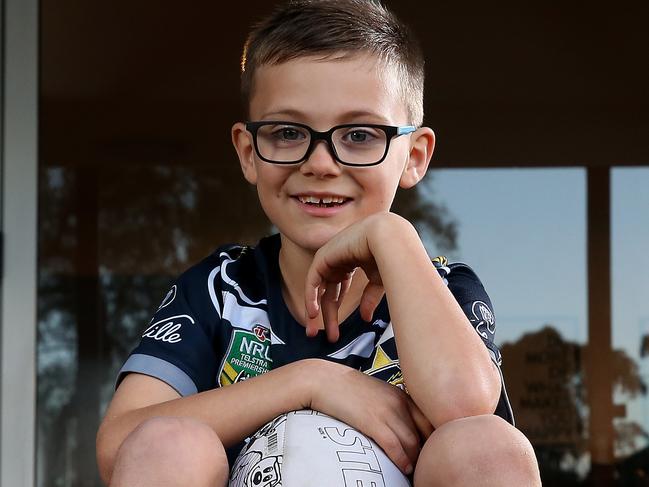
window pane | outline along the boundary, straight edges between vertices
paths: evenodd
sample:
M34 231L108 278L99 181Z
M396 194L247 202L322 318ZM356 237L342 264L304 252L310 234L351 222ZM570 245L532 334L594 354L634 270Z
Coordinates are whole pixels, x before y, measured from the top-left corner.
M436 170L428 181L426 193L448 206L449 218L456 220L458 230L457 249L450 253L453 258L470 264L481 278L494 304L497 326L496 338L503 354L503 370L518 426L531 440L539 457L545 485L572 485L588 473L585 392L582 382L581 352L587 341L587 286L586 282L585 173L583 169L477 169L473 170ZM430 253L436 253L434 240L430 239L428 243Z
M613 346L618 352L620 359L616 365L616 374L614 384L614 403L626 406L615 422L617 437L615 452L621 463L634 471L640 465L649 466L647 454L649 445L649 400L647 396L647 386L649 382L649 310L647 303L649 292L649 193L649 167L636 168L620 168L612 170L611 181L611 193L612 213L611 219L612 243L612 334Z

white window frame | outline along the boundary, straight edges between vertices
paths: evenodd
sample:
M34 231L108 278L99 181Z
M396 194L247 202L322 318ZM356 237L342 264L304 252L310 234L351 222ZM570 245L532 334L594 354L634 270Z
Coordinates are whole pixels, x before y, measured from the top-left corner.
M36 392L37 203L38 161L37 157L38 95L38 0L0 0L0 40L1 54L0 96L1 140L0 159L2 178L0 189L2 234L3 238L0 301L0 486L35 486Z

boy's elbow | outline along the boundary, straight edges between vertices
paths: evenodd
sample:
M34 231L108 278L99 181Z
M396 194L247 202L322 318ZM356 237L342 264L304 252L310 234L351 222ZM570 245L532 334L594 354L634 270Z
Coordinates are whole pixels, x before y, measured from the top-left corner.
M452 403L448 403L437 408L433 415L433 421L430 422L437 428L443 424L452 421L473 416L479 416L489 414L493 414L495 410L495 406L486 401L481 401L477 400L464 400L456 401Z
M444 388L448 392L444 396L443 402L437 402L431 410L429 419L436 428L447 422L467 417L491 414L495 412L500 396L502 386L498 377L498 381L486 379L479 384L474 383L469 387L464 387Z

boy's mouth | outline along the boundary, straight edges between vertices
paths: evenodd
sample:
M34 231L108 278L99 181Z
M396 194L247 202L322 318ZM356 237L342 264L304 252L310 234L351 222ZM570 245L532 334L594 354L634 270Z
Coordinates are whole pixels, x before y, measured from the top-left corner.
M294 197L302 203L312 206L321 207L333 207L342 205L351 199L340 196L334 196L334 195L318 197L319 196L303 195L297 195Z

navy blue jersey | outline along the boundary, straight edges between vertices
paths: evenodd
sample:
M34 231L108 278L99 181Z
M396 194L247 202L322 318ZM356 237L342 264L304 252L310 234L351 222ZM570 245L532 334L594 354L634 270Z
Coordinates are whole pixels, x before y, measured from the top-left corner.
M323 330L314 338L306 337L305 328L293 318L283 299L278 256L281 243L279 234L261 240L256 247L232 245L218 248L214 253L182 274L169 291L143 334L140 342L121 369L118 381L127 373L135 372L155 377L167 383L183 396L232 384L300 359L319 358L344 364L400 387L404 387L386 297L382 300L370 322L363 321L357 308L340 326L340 339L335 343L329 343ZM494 343L495 321L490 300L476 274L465 264L448 264L445 258L437 257L432 262L490 352L492 359L500 369L501 355ZM503 386L496 413L513 424L513 415Z

